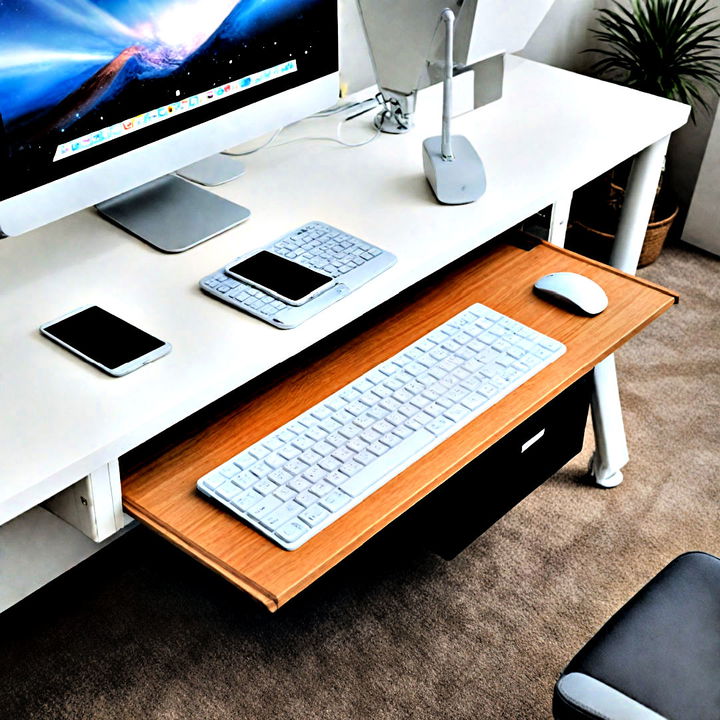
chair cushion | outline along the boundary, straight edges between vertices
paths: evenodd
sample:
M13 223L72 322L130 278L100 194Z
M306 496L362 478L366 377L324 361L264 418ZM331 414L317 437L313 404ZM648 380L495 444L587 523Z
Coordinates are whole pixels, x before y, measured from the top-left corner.
M692 552L677 557L615 614L570 662L555 689L553 711L557 720L568 720L601 718L608 720L651 717L672 720L720 720L720 559L706 553ZM636 703L614 715L607 709L613 691ZM565 679L572 673L591 678L590 683L581 677ZM654 714L649 715L635 714L644 710Z

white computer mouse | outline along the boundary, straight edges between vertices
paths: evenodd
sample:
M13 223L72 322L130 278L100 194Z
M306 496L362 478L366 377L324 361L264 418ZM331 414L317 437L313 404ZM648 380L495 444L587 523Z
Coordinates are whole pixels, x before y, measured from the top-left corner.
M558 272L542 276L534 285L535 291L544 298L577 312L593 316L599 314L608 307L608 299L603 289L594 281L582 275L571 272Z

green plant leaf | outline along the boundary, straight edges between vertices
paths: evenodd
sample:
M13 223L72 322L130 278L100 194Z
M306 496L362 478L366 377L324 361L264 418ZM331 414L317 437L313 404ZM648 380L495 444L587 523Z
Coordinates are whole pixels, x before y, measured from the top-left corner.
M628 7L614 0L612 6L599 10L597 16L598 28L590 31L601 46L587 50L600 56L591 66L591 71L605 79L691 105L693 121L696 109L708 110L705 92L720 94L720 21L713 20L710 16L714 9L713 0L631 0Z

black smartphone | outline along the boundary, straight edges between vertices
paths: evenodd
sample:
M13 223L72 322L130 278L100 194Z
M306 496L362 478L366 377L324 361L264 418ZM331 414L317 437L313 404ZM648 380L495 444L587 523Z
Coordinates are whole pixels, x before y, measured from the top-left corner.
M97 306L83 306L57 319L41 325L39 329L42 334L110 375L123 376L169 353L171 349L170 344L157 338Z
M334 278L287 259L266 250L261 250L225 267L225 271L229 276L253 286L291 305L301 305L333 286L335 282Z

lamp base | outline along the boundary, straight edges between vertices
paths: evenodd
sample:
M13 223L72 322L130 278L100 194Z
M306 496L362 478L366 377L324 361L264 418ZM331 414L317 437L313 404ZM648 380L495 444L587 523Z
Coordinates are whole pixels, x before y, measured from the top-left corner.
M427 138L423 144L423 162L425 175L435 195L440 203L453 205L471 203L480 198L486 189L486 176L482 161L468 139L463 136L455 136L451 138L454 156L453 160L444 160L441 151L441 136Z

